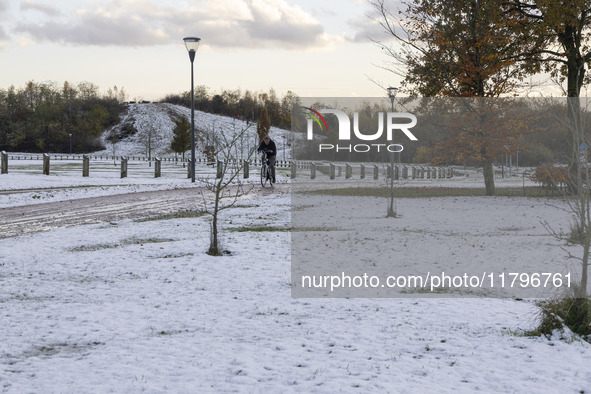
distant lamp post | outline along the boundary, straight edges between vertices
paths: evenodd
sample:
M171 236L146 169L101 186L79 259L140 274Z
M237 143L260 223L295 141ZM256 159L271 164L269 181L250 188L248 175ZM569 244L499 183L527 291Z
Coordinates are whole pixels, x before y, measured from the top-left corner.
M195 182L195 139L194 116L194 70L193 66L196 53L200 43L201 39L197 37L186 37L183 39L187 50L188 51L191 64L191 182Z
M387 90L388 97L389 97L391 102L391 106L392 112L396 111L394 109L395 100L398 88L396 87L388 87ZM399 161L398 159L399 163L401 159L401 154L399 151L398 155ZM392 160L394 156L392 154Z
M387 211L387 217L397 217L397 209L395 200L394 185L395 172L394 159L394 151L391 154L390 175L390 200L389 205ZM390 99L392 107L392 112L394 112L394 106L396 94L398 89L395 87L387 87L387 94ZM399 154L399 162L400 160L400 152Z
M70 154L72 154L72 135L70 132L69 134L70 150Z
M388 97L390 98L392 107L392 112L394 112L394 104L398 88L394 87L388 87L387 89Z

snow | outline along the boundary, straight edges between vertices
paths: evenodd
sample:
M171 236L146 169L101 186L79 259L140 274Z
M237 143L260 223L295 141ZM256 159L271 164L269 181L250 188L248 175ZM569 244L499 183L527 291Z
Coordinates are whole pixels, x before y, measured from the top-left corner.
M531 198L473 197L401 198L397 200L398 219L386 218L388 198L362 197L345 197L330 195L312 195L292 193L292 227L308 230L293 232L291 246L293 294L303 297L415 297L432 284L438 292L438 297L471 297L475 296L533 298L551 297L564 290L555 287L549 279L545 286L520 286L521 281L528 281L525 276L512 282L512 274L537 275L547 273L561 279L565 285L569 276L572 282L578 281L580 270L574 260L566 260L564 248L577 255L577 246L566 246L564 241L553 239L542 223L550 223L557 234L568 234L570 228L569 217L561 209L546 207L546 202L561 208L567 207L558 200L549 201ZM379 281L375 286L340 286L343 275L350 276L376 276ZM406 277L421 275L424 284L389 286L385 285L388 276ZM340 277L326 285L302 286L303 276L323 277L327 275ZM472 277L473 284L456 279L453 287L441 277ZM299 190L301 185L293 184L293 190Z
M222 214L223 245L233 254L215 258L205 254L209 240L208 217L80 226L0 241L0 319L0 387L7 392L329 392L577 392L591 388L591 345L576 339L524 337L516 334L536 327L538 310L532 301L483 298L457 299L291 299L290 273L291 235L288 231L231 232L227 229L258 226L286 229L291 225L291 195L266 192ZM482 223L492 216L539 227L539 217L556 218L556 209L538 199L536 215L514 216L529 200L496 197L493 204L483 204L483 197L459 198L450 209L441 209L450 199L399 199L399 207L409 220L428 205L434 225L426 235L439 242L427 242L420 253L436 253L459 219L465 232L484 239L498 232L498 221ZM518 242L505 244L503 259L515 253L527 254L540 243L556 241L536 229L535 234L521 236ZM473 248L457 247L458 258L470 257ZM468 208L469 216L458 214ZM414 226L424 225L421 218Z
M120 178L120 161L115 167L112 161L90 161L90 177L81 177L82 166L81 161L71 160L51 160L51 171L49 177L41 174L42 160L11 160L9 164L9 173L0 175L0 208L4 208L24 205L71 200L76 199L146 191L165 190L193 187L203 185L202 179L212 179L215 175L215 168L204 165L196 165L196 183L191 183L187 176L187 168L173 162L162 162L162 178L154 178L154 167L149 167L146 162L140 162L128 161L128 178ZM258 184L259 180L257 176L258 165L251 168L251 177L246 180L241 179L242 182ZM288 181L286 169L277 169L276 173L278 182L283 183Z
M82 160L62 160L52 159L50 176L42 175L42 160L9 160L9 173L0 175L0 208L31 204L62 201L80 198L94 197L135 192L161 190L199 186L201 178L212 178L215 173L214 167L201 164L196 165L196 184L191 183L186 175L188 170L179 163L162 161L162 178L154 178L154 167L149 167L147 162L130 160L128 164L128 178L120 178L120 161L96 160L90 160L90 176L86 178L82 177ZM456 176L450 179L410 179L397 182L396 188L418 187L483 188L483 175L472 168L461 172L469 176ZM328 177L318 171L316 180L310 180L310 169L297 169L297 181L304 181L309 185L317 184L319 188L334 187L385 187L385 181L375 183L368 170L366 180L360 180L357 166L352 179L344 180L344 168L340 177L327 183ZM536 184L519 176L508 178L497 177L494 182L498 188L509 187L535 186ZM277 179L279 183L291 182L289 169L277 168ZM258 184L257 172L259 167L253 164L250 169L250 178L246 183ZM385 171L382 167L380 178L383 179Z
M170 156L174 155L170 148L173 135L174 121L175 117L185 117L190 121L191 112L189 108L167 103L149 103L143 104L135 103L129 105L116 128L128 123L133 125L138 131L135 135L130 136L115 144L115 155L146 155L148 135L152 134L151 143L153 156L158 155ZM203 156L203 148L207 143L208 134L215 136L229 131L237 132L248 128L241 149L245 153L256 144L258 145L258 137L256 137L256 123L251 123L230 117L208 113L196 110L195 113L196 147L198 155ZM286 160L291 158L291 150L289 144L290 131L271 126L269 134L276 143L278 152L277 160ZM98 153L113 155L113 144L106 140L112 130L108 130L103 134L102 141L107 150Z

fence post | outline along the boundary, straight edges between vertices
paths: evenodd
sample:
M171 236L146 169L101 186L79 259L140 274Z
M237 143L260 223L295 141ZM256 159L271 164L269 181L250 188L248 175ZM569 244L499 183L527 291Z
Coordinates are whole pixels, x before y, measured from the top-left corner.
M85 177L89 177L89 156L87 155L83 155L83 163L82 176Z
M128 167L128 161L127 157L123 156L121 156L121 178L123 178L127 177Z
M335 179L335 165L332 163L330 163L330 179L333 180Z
M378 166L374 164L374 168L373 175L374 180L378 180L379 178L379 168Z
M217 179L222 178L223 172L223 163L222 161L218 159L217 161L217 165L216 176Z
M8 156L7 152L3 151L1 153L1 169L0 173L5 174L9 173L8 172Z
M244 160L243 177L244 179L248 179L249 177L249 166L250 164L248 160Z
M413 180L416 179L417 171L416 167L412 166L412 171L411 169L412 177Z
M316 177L316 165L315 163L311 163L310 170L310 179L315 179Z
M157 178L161 177L161 158L157 157L155 157L154 162L155 174L155 178Z
M453 176L453 171L451 167L448 167L447 170L447 178L452 178Z
M408 179L408 168L407 166L403 166L402 169L402 178L404 179Z
M49 175L50 171L50 158L49 154L45 153L43 155L43 174L45 175Z
M295 161L291 161L291 179L295 179L297 176L297 163Z
M348 179L352 177L352 167L347 163L346 165L345 178Z
M362 163L360 166L360 179L364 179L365 177L365 167Z
M399 180L400 178L400 167L397 165L395 165L394 168L394 178L395 180Z

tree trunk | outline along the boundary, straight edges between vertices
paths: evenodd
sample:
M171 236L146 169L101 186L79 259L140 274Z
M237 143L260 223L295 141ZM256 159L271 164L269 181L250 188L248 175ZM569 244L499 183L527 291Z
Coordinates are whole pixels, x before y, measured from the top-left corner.
M391 153L391 157L390 184L390 201L388 210L387 215L387 217L396 217L397 215L395 205L394 181L394 153Z
M582 261L582 267L580 288L578 290L576 296L578 298L587 298L588 269L589 259L590 243L590 235L586 233L586 236ZM587 226L587 232L591 231Z
M486 191L486 195L489 196L495 196L494 174L492 165L492 161L487 161L482 165Z
M580 52L574 48L568 52L567 67L567 97L579 97L581 88L583 86L585 74L585 62ZM570 47L571 45L567 46Z
M219 211L219 192L220 191L216 190L216 198L213 215L212 222L212 237L211 241L210 250L213 255L219 255L218 240L217 218Z

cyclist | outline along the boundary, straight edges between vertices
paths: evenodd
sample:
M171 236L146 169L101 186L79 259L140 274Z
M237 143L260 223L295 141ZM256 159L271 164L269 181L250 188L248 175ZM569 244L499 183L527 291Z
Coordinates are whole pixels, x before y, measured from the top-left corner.
M277 151L275 142L271 140L267 134L263 140L258 147L257 152L263 151L267 153L267 157L269 162L269 166L271 171L272 181L274 183L276 183L275 178L275 167L276 155Z

